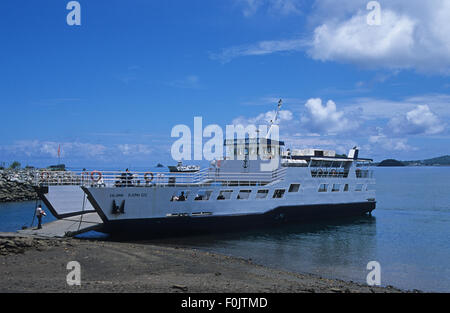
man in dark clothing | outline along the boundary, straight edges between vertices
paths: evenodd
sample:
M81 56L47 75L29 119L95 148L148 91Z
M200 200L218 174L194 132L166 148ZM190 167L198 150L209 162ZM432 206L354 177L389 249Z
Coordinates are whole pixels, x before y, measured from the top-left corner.
M178 201L185 201L186 199L183 191L182 191L180 196L178 197Z

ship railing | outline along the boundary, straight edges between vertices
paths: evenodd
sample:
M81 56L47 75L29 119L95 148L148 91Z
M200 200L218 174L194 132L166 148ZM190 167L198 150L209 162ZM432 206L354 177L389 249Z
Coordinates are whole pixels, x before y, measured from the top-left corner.
M201 185L209 185L217 183L224 185L261 185L270 183L283 178L287 169L284 168L268 172L252 173L218 173L213 169L206 169L187 173L179 172L135 172L113 171L37 171L34 176L33 181L35 186L82 186L105 187L127 187L158 186Z
M349 170L344 168L311 168L311 176L314 178L347 178L349 174Z
M207 178L211 183L219 184L225 186L257 186L266 185L274 182L279 180L283 180L285 176L287 169L285 168L279 168L273 171L259 172L236 173L228 172L224 172L218 171L214 169L209 170Z
M201 171L185 173L157 172L149 172L103 171L42 171L36 172L33 179L34 185L39 186L56 186L73 185L86 186L109 187L124 187L158 185L183 184L194 183L205 174L206 170Z
M311 176L314 178L345 178L349 177L350 172L348 169L340 168L312 168L311 171ZM373 178L374 176L373 170L364 170L357 168L355 171L356 178Z

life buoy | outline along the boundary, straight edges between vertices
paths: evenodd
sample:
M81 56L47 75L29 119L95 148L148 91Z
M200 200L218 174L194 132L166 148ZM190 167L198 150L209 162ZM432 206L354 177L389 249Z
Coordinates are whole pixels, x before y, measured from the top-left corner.
M96 183L100 181L102 177L102 173L98 171L92 171L90 175L91 179L94 183ZM94 176L97 175L97 177Z
M43 171L42 173L41 171L41 180L44 180L45 181L49 179L50 175L47 171Z
M146 172L144 175L144 180L148 183L152 181L153 181L154 177L154 174L151 172Z

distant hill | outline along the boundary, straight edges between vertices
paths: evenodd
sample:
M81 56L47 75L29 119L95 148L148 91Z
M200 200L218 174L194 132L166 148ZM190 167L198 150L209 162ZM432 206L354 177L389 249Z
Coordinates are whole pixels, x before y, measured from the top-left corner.
M404 166L406 165L402 162L394 159L386 159L388 160L384 160L377 165L380 167L391 167Z
M387 167L392 166L450 166L450 155L445 155L447 156L443 156L429 159L422 160L406 161L400 161L393 159L388 159L378 163L374 163L371 165L376 166L383 166Z
M443 156L429 159L412 161L402 161L405 165L412 166L450 166L450 155L445 155L447 156Z

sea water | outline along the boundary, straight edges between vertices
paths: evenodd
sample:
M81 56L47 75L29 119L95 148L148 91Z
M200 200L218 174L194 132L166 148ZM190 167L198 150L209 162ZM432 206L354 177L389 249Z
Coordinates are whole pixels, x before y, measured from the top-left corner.
M376 180L377 204L376 210L369 216L300 225L291 225L280 228L182 239L171 239L163 242L250 259L257 263L276 268L302 273L313 273L324 277L366 283L366 278L370 271L366 268L370 261L377 261L381 268L381 282L383 286L391 285L402 289L445 292L450 292L450 167L399 167L395 168L374 168Z
M156 241L160 243L178 245L250 259L257 263L275 268L302 273L312 273L325 277L365 283L368 273L367 264L372 261L377 261L381 267L381 282L382 286L391 285L404 289L417 289L427 291L450 292L450 167L404 167L402 168L374 168L377 181L377 207L371 216L337 220L318 223L293 225L263 230L169 239ZM35 202L0 204L0 231L14 231L24 226L30 226L34 214ZM55 220L49 213L43 222Z

